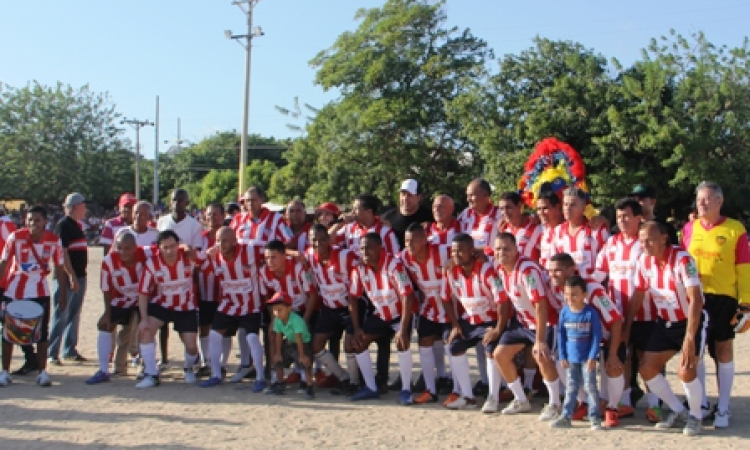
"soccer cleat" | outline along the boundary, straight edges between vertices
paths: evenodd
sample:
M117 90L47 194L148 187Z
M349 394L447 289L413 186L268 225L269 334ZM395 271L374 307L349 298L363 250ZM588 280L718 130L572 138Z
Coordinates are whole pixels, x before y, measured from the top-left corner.
M716 411L714 418L714 428L725 428L729 427L729 424L731 416L731 412L728 410L724 411Z
M701 433L702 429L702 419L695 418L691 416L689 416L683 429L683 434L686 436L695 436Z
M550 422L550 427L555 428L570 428L572 427L572 423L570 418L562 416L561 416L556 419Z
M461 396L451 403L447 405L447 408L452 410L471 409L477 409L477 402L475 398L466 398Z
M545 404L539 417L539 421L550 421L554 420L560 416L562 412L562 407L559 405Z
M199 368L196 372L196 376L199 378L203 378L210 377L211 375L211 371L210 367L206 366L204 366Z
M399 398L398 403L403 406L408 406L414 404L414 403L411 391L406 390L402 390L399 395Z
M42 370L38 375L36 380L36 384L43 387L48 387L52 384L50 379L46 371Z
M421 404L438 403L438 396L429 392L430 391L424 391L423 393L413 398L414 404Z
M475 397L478 396L485 397L488 395L489 391L489 385L484 383L481 380L477 381L477 382L473 388L472 392Z
M13 372L12 371L12 375L21 375L21 376L30 374L31 373L38 370L38 364L35 362L31 363L29 362L25 362L20 368Z
M586 403L579 403L576 407L571 418L572 420L576 421L580 421L585 419L588 415L588 404Z
M7 386L12 383L12 379L8 372L3 370L0 374L0 386L4 387Z
M481 412L485 414L493 414L498 412L499 408L498 401L492 397L488 397L483 405L481 409Z
M199 387L206 388L210 387L214 387L218 385L222 382L221 378L217 377L211 377L204 381L199 384Z
M240 366L237 372L231 377L229 382L232 383L240 383L250 371L252 369L248 366Z
M197 381L197 377L195 373L192 369L184 369L184 373L185 383L191 384L195 384Z
M376 391L374 391L369 388L365 386L356 393L351 396L350 399L352 401L360 401L374 399L378 399L381 395Z
M528 400L524 402L514 399L507 407L502 410L502 415L513 415L521 413L530 412L531 410L531 406Z
M267 387L267 384L265 380L259 379L258 378L253 385L252 390L253 393L260 393L264 391Z
M620 404L619 406L618 404L618 409L616 410L619 416L619 418L626 418L633 417L634 415L634 409L632 406Z
M100 370L95 373L92 377L88 378L85 382L86 384L91 385L97 384L110 381L110 375Z
M443 406L446 407L451 403L457 400L460 396L459 394L455 393L450 393L444 402L443 401Z
M646 410L646 416L648 421L652 423L660 423L663 419L663 412L660 406L656 405L658 406L650 407Z
M613 428L619 426L619 411L609 408L605 410L605 420L604 425L608 428Z
M283 395L285 392L286 388L285 383L281 383L277 382L277 383L272 384L269 390L266 390L267 394L274 395Z
M590 429L595 431L602 430L601 419L598 417L592 417L594 418L590 418Z
M682 412L678 413L671 411L664 420L656 424L655 428L662 429L667 429L675 427L679 422L685 422L689 418L687 410L683 410Z
M135 385L136 388L150 388L154 387L159 386L160 382L158 377L146 374L145 373L143 378L140 382Z

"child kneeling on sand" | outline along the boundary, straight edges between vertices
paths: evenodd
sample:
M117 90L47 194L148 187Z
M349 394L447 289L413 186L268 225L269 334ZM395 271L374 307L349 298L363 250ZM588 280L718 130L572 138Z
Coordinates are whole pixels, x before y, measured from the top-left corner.
M277 292L272 298L268 300L267 305L272 308L273 316L273 364L276 371L276 380L280 380L271 385L268 394L282 395L285 389L284 378L284 369L295 363L305 371L307 383L300 387L300 393L304 393L307 399L314 399L314 392L312 370L313 354L311 344L311 335L305 320L292 310L292 300L288 295L282 292Z

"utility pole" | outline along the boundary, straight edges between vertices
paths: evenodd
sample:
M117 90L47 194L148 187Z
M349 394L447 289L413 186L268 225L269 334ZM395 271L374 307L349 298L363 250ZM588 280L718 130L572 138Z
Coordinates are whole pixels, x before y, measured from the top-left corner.
M127 124L132 126L136 131L136 139L135 174L135 194L137 199L140 200L140 129L146 126L154 126L154 123L147 120L146 121L142 121L135 119L122 118L121 124Z

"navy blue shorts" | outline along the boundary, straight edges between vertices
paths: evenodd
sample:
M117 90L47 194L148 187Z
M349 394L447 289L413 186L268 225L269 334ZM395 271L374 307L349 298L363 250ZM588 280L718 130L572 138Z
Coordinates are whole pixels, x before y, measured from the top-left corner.
M618 358L623 365L626 361L627 355L627 347L625 343L621 342L618 348L617 353ZM601 351L604 356L605 362L609 352L609 345L602 345Z
M128 325L130 322L133 311L134 312L138 313L139 310L137 306L126 308L111 306L110 309L110 315L109 319L111 324L122 325Z
M630 343L636 351L645 351L647 345L651 335L655 328L657 322L651 321L633 321L631 325L630 334Z
M324 306L320 310L314 330L314 334L337 334L344 330L349 334L353 334L354 332L350 312L348 307L340 308L331 308Z
M149 303L147 311L148 316L157 319L165 324L172 322L174 331L181 333L197 333L198 329L198 311L177 311L166 308L156 303Z
M496 327L497 322L493 321L475 325L470 323L464 319L459 319L459 323L463 336L458 336L449 344L449 348L451 355L456 356L463 354L469 349L474 347L479 343L481 343L487 331L492 328ZM444 333L444 338L447 339L453 327L449 326ZM490 351L488 347L487 351L491 353L495 349L493 344Z
M366 316L362 325L362 329L366 335L381 337L387 336L392 338L400 328L401 324L401 319L400 317L387 322L372 313ZM407 332L412 331L410 326L408 331Z
M682 348L683 343L687 330L687 320L676 322L668 322L658 319L645 349L646 352L656 352L673 351L680 352ZM701 357L706 343L708 331L708 319L706 311L703 311L701 318L695 337L694 337L696 356Z
M247 334L259 334L261 326L261 312L256 312L241 316L231 316L217 311L214 315L211 329L216 330L225 330L224 337L234 336L239 328L242 328L246 330Z
M522 344L526 347L534 346L536 339L536 330L529 329L522 324L515 317L509 321L499 340L498 345L515 345ZM546 330L545 341L552 354L556 354L555 335L555 327L547 325Z
M212 324L216 313L218 308L218 303L211 301L199 301L199 326L207 326Z
M442 338L443 337L447 329L449 333L451 327L449 323L440 323L432 321L421 315L417 317L417 334L419 339L430 337Z

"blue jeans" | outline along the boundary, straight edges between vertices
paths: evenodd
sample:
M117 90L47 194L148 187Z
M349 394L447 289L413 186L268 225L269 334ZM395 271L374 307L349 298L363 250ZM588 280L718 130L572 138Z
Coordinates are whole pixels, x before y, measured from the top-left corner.
M63 357L72 357L79 356L76 347L78 342L79 328L83 302L86 289L86 277L77 278L80 287L78 292L72 292L69 285L68 290L68 301L67 308L62 312L59 307L60 291L58 280L52 280L53 298L53 312L50 331L48 353L48 357L56 359L59 357L61 343L63 346Z
M587 396L588 406L588 414L589 418L600 417L599 404L599 394L597 386L597 370L591 371L586 370L586 363L570 363L567 372L567 382L565 400L563 407L563 415L568 418L572 418L577 402L578 393L582 383Z

